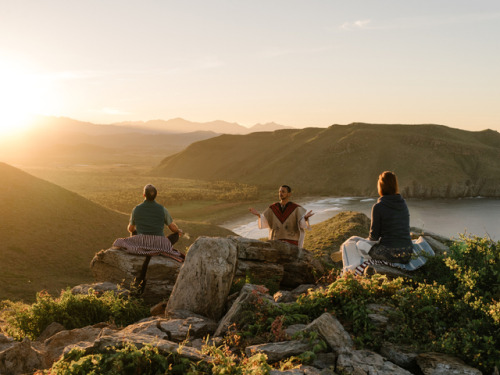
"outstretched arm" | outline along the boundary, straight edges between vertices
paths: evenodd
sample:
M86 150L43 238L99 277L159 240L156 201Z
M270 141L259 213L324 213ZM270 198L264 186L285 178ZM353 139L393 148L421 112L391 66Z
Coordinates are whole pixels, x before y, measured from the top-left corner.
M250 213L252 213L252 214L257 216L260 217L260 213L254 208L249 208Z

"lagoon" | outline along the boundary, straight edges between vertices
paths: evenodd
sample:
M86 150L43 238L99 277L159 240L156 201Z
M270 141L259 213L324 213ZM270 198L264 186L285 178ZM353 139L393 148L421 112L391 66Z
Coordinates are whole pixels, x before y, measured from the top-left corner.
M410 225L416 227L452 238L458 238L460 233L465 233L480 236L487 235L496 241L500 241L500 199L486 198L476 197L478 198L452 199L434 199L430 200L408 199L407 203L410 211ZM312 210L316 213L311 219L311 225L319 223L332 217L341 211L354 211L361 212L370 217L371 209L377 198L361 197L330 197L328 198L310 198L296 201L308 210ZM242 236L257 239L267 237L268 229L258 230L256 217L248 213L248 215L234 221L226 223L222 226Z

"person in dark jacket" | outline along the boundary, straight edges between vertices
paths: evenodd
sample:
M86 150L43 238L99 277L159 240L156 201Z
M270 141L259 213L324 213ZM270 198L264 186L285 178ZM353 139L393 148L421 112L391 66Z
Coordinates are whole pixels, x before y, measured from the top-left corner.
M376 204L372 207L369 240L376 241L380 241L372 247L368 254L374 259L397 263L407 263L411 260L412 250L412 244L410 232L409 217L409 211L405 201L399 193L398 181L396 175L392 172L386 171L379 175L378 184L378 192L380 196Z

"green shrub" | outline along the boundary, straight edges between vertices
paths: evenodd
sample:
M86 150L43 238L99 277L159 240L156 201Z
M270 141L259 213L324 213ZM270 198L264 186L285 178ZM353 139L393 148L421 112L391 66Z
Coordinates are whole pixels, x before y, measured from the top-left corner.
M77 349L72 350L61 359L53 364L52 368L45 373L52 375L71 375L94 374L126 375L145 374L143 375L164 374L198 374L193 363L186 359L174 354L165 355L159 352L157 348L148 345L139 349L129 343L122 348L108 347L103 352L95 354L86 354L83 350Z
M5 302L7 314L7 332L18 340L24 337L36 339L50 323L57 322L61 324L67 329L79 328L101 322L111 322L119 326L125 326L148 316L150 311L140 300L132 297L124 297L109 291L99 296L91 290L87 295L73 295L69 289L61 292L60 297L55 298L44 292L38 292L35 304L27 305Z
M462 236L462 242L456 242L450 248L449 258L446 259L446 264L453 273L456 279L456 290L457 294L471 298L479 298L484 299L484 302L488 303L492 300L500 300L500 243L495 243L490 239L486 237L482 238L474 236L468 237Z

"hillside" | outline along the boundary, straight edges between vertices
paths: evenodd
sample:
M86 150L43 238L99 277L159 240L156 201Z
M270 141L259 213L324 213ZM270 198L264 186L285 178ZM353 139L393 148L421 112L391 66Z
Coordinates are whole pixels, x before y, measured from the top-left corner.
M2 221L0 228L0 300L7 298L33 300L36 292L45 289L54 292L66 287L91 280L89 264L96 251L111 245L115 238L127 235L126 228L128 217L100 206L78 195L51 183L39 179L6 164L0 162L0 173L2 180L0 187L0 214Z
M214 180L227 180L258 185L265 188L274 188L284 183L291 185L300 194L321 194L351 196L361 196L376 195L376 178L383 170L394 170L399 177L401 192L407 197L439 197L500 196L500 133L489 130L474 132L460 130L438 125L376 125L355 123L348 125L334 125L327 128L309 128L297 130L280 130L268 133L254 133L247 135L224 135L194 143L180 153L166 157L152 172L157 175L172 177Z
M61 289L92 281L89 265L96 252L110 247L116 238L128 236L126 228L129 216L108 209L64 188L33 176L4 163L0 163L0 173L2 180L0 187L0 214L2 221L0 228L0 300L7 299L33 301L36 293L44 289L57 294ZM226 229L210 224L176 220L180 227L190 235L181 238L176 248L184 252L198 236L226 236L235 234Z

